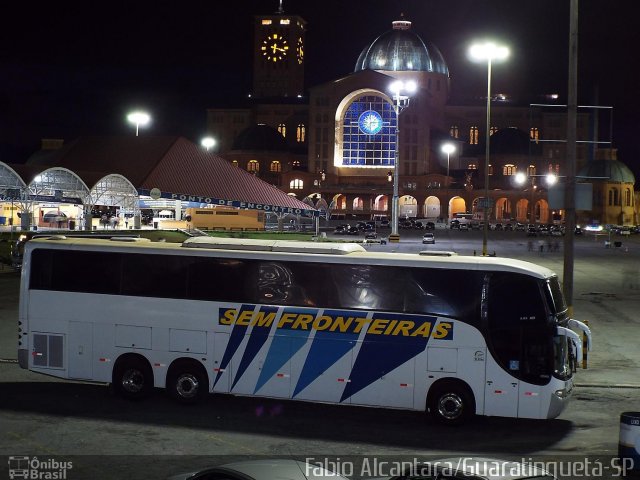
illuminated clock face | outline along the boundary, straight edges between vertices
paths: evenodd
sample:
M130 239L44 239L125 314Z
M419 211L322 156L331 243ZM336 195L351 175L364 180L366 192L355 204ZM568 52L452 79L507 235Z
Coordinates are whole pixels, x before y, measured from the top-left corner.
M382 118L379 113L373 110L369 110L362 113L359 118L358 123L360 129L363 133L371 135L376 134L382 129L383 125Z
M302 38L298 38L297 42L296 53L298 64L302 64L304 59L303 41Z
M288 42L280 35L276 33L268 35L262 43L261 50L263 55L268 61L275 62L283 60L286 56L289 49Z

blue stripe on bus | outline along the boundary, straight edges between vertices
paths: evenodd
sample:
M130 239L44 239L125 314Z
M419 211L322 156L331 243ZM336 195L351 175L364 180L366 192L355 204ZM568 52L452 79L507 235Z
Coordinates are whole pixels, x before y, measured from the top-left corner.
M234 379L230 390L232 390L268 339L271 325L266 326L266 328L262 326L253 326L247 345L244 351ZM277 315L278 307L268 306L262 306L259 311L268 315L270 314Z
M217 374L214 382L214 386L216 385L222 375L223 371L227 368L233 356L237 350L245 336L248 326L235 324L234 325L221 362L220 369ZM255 305L242 305L240 311L253 310L255 309ZM220 308L219 311L219 316L221 316L224 309Z
M317 331L295 388L292 395L294 397L326 371L355 346L359 334L353 332L349 333L337 334L335 332L321 331ZM325 310L323 314L330 317L335 318L342 316L347 317L350 312L333 310Z
M424 351L429 340L435 332L434 326L437 319L432 317L375 313L372 320L378 320L378 328L371 328L376 324L372 322L366 334L361 348L354 362L349 381L346 385L340 400L341 402L362 390L393 370ZM390 337L399 341L389 341L388 332L393 332L399 330L412 332L413 336L399 335ZM452 330L447 330L443 337L448 334Z
M279 334L279 327L275 332L273 340L270 346L253 393L257 393L278 371L281 367L287 363L306 343L311 331L310 329L302 330L287 329L286 335ZM285 313L292 316L310 315L315 317L317 309L293 308L286 308L280 316L279 324L281 324Z

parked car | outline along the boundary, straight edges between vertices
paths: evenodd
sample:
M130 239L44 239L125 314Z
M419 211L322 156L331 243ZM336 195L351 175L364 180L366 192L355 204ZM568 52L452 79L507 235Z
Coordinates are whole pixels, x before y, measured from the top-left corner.
M428 232L423 235L422 242L424 244L435 244L435 237L433 233Z
M375 232L368 232L366 233L365 234L365 239L377 239L378 237L377 233Z
M459 230L462 231L468 231L469 229L469 224L465 223L461 223L459 227Z
M425 227L427 230L434 230L435 228L435 223L431 221L427 221L429 222L426 222Z
M452 457L421 463L415 463L407 466L396 476L375 478L370 480L458 480L462 479L471 480L520 480L524 479L535 480L556 480L553 475L538 465L530 463L521 463L517 461L478 457Z
M416 229L424 229L424 224L420 221L415 221L413 225L413 228Z
M520 223L516 223L515 228L516 231L524 231L526 230L526 226L524 224Z
M460 225L460 221L456 219L452 220L451 219L450 225L450 229L459 229Z
M527 236L537 236L538 232L536 228L533 226L529 226L527 229Z
M215 479L236 480L347 480L347 479L318 465L290 459L276 459L250 460L220 465L194 472L180 474L171 476L166 480L210 480Z
M345 225L337 225L334 230L334 234L339 235L343 235L347 233L349 226Z
M390 227L390 223L389 220L382 220L380 223L380 227L383 228L388 228Z
M348 231L346 233L349 235L358 235L360 234L360 230L355 226L351 226L353 227L349 227Z

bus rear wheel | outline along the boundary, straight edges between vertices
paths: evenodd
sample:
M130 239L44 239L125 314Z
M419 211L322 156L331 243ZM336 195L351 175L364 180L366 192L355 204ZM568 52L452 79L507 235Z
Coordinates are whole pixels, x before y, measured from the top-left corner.
M466 387L456 382L447 382L436 386L429 396L428 406L430 415L437 421L442 424L455 425L461 424L471 418L474 412L474 404L472 395Z
M113 377L113 384L115 389L118 394L125 398L133 400L137 400L145 398L151 393L153 386L153 374L149 365L142 359L133 357L119 361L114 370Z
M190 404L200 402L208 390L208 384L206 376L201 367L187 363L178 363L170 368L167 377L167 387L172 398L178 402Z

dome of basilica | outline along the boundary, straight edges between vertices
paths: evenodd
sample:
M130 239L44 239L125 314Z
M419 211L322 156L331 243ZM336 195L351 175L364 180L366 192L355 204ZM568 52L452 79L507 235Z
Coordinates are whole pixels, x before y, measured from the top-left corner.
M448 68L440 51L433 45L425 42L415 33L411 29L411 22L406 20L393 21L393 29L381 35L363 50L359 57L354 71L370 70L387 71L417 71L439 73L449 76Z
M582 180L589 181L588 178L605 180L606 182L635 183L635 177L631 170L623 163L614 159L598 159L589 162L578 172L577 176Z
M264 151L287 151L287 146L286 141L282 135L275 129L264 124L256 124L248 127L241 132L236 139L231 150Z

